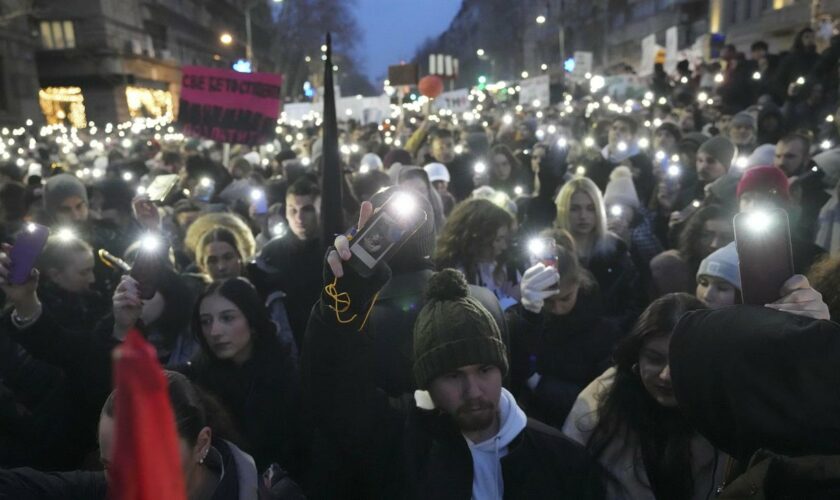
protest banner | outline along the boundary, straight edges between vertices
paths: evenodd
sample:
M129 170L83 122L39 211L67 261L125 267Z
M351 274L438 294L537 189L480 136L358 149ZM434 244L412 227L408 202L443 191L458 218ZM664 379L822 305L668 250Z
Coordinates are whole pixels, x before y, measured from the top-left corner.
M572 74L573 79L577 81L582 81L587 73L592 74L593 69L593 53L585 51L574 51L574 59L575 65Z
M432 109L436 112L446 109L451 111L454 113L463 113L471 110L471 104L469 100L469 93L468 89L458 89L456 90L443 93L433 100L432 105Z
M540 106L547 106L550 102L550 78L548 74L535 77L520 81L519 104L525 106L533 106L538 102Z
M185 133L200 136L220 142L241 144L256 145L266 142L273 133L280 108L281 75L265 73L241 73L230 70L186 65L183 70L178 122L184 127Z

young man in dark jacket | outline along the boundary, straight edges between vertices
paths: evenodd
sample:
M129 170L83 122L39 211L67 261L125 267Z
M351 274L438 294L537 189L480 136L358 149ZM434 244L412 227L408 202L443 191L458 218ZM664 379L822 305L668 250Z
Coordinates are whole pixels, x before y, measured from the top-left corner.
M340 467L357 467L356 483L329 493L334 498L428 498L449 499L490 498L601 498L605 495L598 470L582 450L545 425L527 418L510 393L500 386L508 367L507 355L497 324L483 306L469 295L465 279L453 269L441 272L429 282L428 300L414 324L414 374L419 389L413 399L390 400L376 388L371 363L371 342L366 333L366 317L377 293L391 276L387 266L380 267L370 279L364 279L342 262L350 259L348 238L340 236L328 257L327 286L311 317L304 350L303 377L308 386L311 409L318 434L341 445ZM363 226L372 213L372 205L364 203L359 227Z

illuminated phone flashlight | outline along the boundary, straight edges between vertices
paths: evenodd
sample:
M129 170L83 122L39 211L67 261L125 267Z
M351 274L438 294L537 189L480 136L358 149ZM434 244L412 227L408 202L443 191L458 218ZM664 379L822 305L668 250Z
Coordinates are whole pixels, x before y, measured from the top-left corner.
M360 150L360 148L358 144L352 144L350 147L350 151L353 153L358 153Z
M130 172L124 172L122 176L123 180L127 182L129 182L133 180L134 179L134 175Z
M617 148L619 152L624 152L627 150L628 146L625 141L622 141L617 144Z
M415 211L417 207L417 203L413 196L404 192L396 193L393 205L398 216L405 218L411 216Z
M200 186L204 188L210 188L213 182L212 179L211 179L207 177L202 177L199 182Z
M264 196L264 192L260 189L252 189L250 193L250 197L253 202L256 202L261 200Z
M557 142L557 146L562 149L564 149L567 147L568 143L567 139L564 137L560 137Z
M825 121L830 123L834 122L834 115L827 115Z
M487 168L486 164L480 161L475 163L473 168L475 173L478 174L483 174L486 172Z
M368 165L361 165L359 169L359 173L362 174L366 174L369 172L370 168Z
M748 228L752 231L758 233L766 231L772 225L772 217L767 212L760 210L752 211L748 216L747 221Z
M668 103L666 96L665 98L664 96L659 98L658 102L660 105L664 105Z
M284 236L287 232L287 228L286 224L281 221L271 226L270 231L273 237L280 237Z
M831 149L831 148L833 145L831 141L829 140L823 140L820 145L821 149L826 150Z
M680 156L677 154L673 154L675 155L672 155L670 160L674 163L678 163L680 160Z
M516 196L521 196L524 192L524 188L521 186L515 186L514 188L514 192Z
M680 176L681 174L681 167L678 165L670 165L667 170L667 175L670 177L675 178Z
M642 149L646 149L648 148L650 144L648 139L644 137L641 137L637 142L638 146Z
M723 74L719 73L715 75L714 80L717 83L721 83L724 81L724 77Z
M655 158L656 160L661 162L665 160L667 155L666 154L665 152L660 150L655 153Z
M585 137L584 140L584 146L588 148L590 148L594 147L595 143L594 139L591 137Z
M735 164L737 168L743 169L747 167L748 165L748 158L744 156L743 156L736 158Z
M580 176L584 176L586 173L586 168L583 166L578 166L575 171L576 175Z
M681 81L682 84L684 84L688 83L688 78L685 76L683 76L680 81Z
M701 205L701 201L697 200L695 200L692 202L692 206L695 208L699 208Z
M557 131L557 127L554 125L549 125L547 129L548 133L551 134L555 134Z
M705 92L699 92L697 96L697 100L702 103L704 103L708 98L708 94Z
M662 125L663 121L659 118L655 118L652 123L654 127L658 128L659 127Z
M161 244L160 238L152 234L147 234L142 237L140 241L140 245L143 250L147 252L156 252L160 248Z
M537 139L541 141L542 140L545 138L545 131L542 129L538 129L535 134Z
M801 76L797 78L796 83L798 85L804 85L806 82L805 78Z
M301 159L301 164L304 166L309 166L311 162L310 158L309 157L305 157Z
M74 240L76 236L74 231L68 228L60 228L56 233L57 238L62 242L66 243Z
M623 208L619 205L613 205L610 209L610 214L615 217L620 217L623 213Z
M147 190L145 186L139 185L136 190L137 195L143 195L145 194Z
M545 253L547 249L544 240L539 238L536 238L529 241L528 245L528 249L530 253L537 256L541 256Z
M513 117L510 115L504 115L503 120L503 122L505 125L509 125L513 123Z

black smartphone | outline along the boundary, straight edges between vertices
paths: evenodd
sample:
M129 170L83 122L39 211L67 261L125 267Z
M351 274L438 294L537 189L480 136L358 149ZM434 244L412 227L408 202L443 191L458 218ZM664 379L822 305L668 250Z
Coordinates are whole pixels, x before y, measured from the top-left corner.
M402 245L405 241L419 229L426 220L428 216L416 198L415 194L405 191L398 191L391 196L373 216L366 226L353 238L350 246L351 258L348 263L357 273L364 277L370 277L381 262L386 262Z
M164 175L160 175L155 178L146 190L146 193L150 201L159 204L163 204L173 190L179 183L179 176L176 174L168 174Z
M152 298L158 290L161 273L165 256L161 253L168 251L164 244L156 236L145 236L142 240L129 274L133 278L138 282L139 286L140 298L144 300L148 300Z
M733 222L742 288L743 304L762 305L771 303L781 298L781 288L786 281L794 275L794 269L789 222L786 211L780 209L771 209L736 214Z
M49 234L49 229L43 225L32 223L27 223L21 231L17 235L9 256L11 262L8 277L9 282L15 285L20 285L25 283L29 280L32 270L36 263L46 244Z

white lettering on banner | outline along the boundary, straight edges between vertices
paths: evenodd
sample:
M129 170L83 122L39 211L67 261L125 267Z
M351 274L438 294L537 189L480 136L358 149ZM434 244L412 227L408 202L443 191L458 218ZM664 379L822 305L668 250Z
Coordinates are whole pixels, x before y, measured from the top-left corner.
M364 124L375 123L380 123L390 116L390 98L384 93L382 96L358 99L357 97L345 97L337 100L336 104L337 120L342 121L353 119ZM291 103L284 105L283 111L287 121L301 121L313 119L316 112L323 117L323 103Z
M675 71L678 61L678 26L674 26L666 29L666 56L664 68L669 75Z
M641 59L638 74L641 76L647 76L652 74L653 72L656 56L658 48L656 42L656 38L655 34L651 34L642 39L641 46Z
M519 82L520 87L519 96L519 104L525 106L532 106L535 101L539 101L542 106L547 106L550 102L550 80L548 75L542 75L540 76L526 79Z
M454 113L460 113L470 111L469 92L467 89L459 89L452 91L446 92L435 98L432 104L432 109L436 112L446 109L451 111Z

